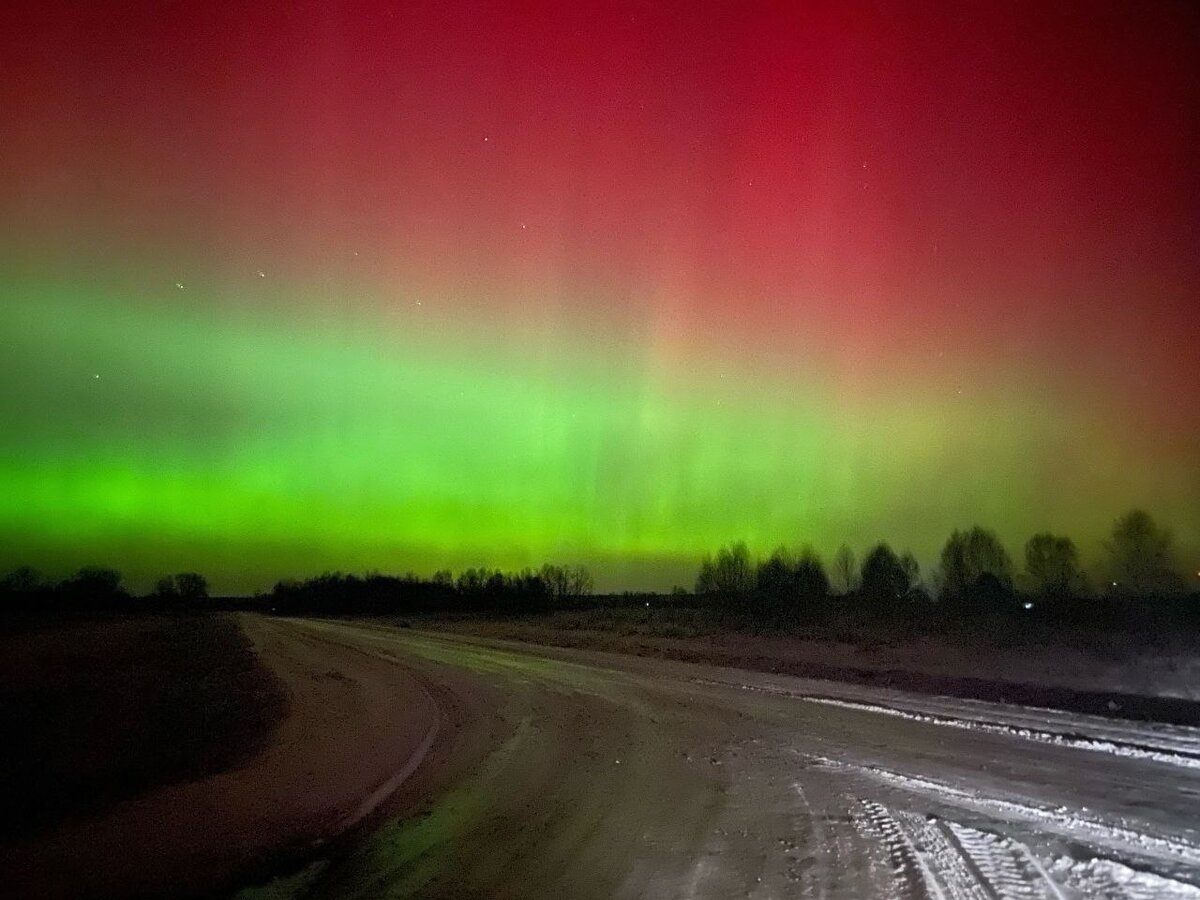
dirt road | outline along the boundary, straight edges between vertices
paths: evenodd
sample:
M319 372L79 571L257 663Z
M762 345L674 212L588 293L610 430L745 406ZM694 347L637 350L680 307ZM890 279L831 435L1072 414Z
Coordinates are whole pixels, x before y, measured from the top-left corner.
M700 665L457 637L363 624L249 618L246 630L292 693L292 716L267 754L237 772L150 794L99 820L72 826L3 863L8 887L49 887L36 895L82 896L215 889L253 860L284 862L271 848L291 847L294 865L264 891L247 889L243 897L843 898L1200 898L1200 731L898 693Z
M437 751L437 739L454 728L445 711L454 709L410 673L377 656L328 642L308 630L248 616L242 625L289 694L289 713L264 752L243 767L196 781L166 786L122 803L99 816L74 821L15 846L0 847L0 896L49 898L185 896L210 893L256 869L277 863L281 856L301 854L368 817L407 770Z
M418 815L377 828L355 852L317 871L303 897L585 897L1200 898L1200 732L962 701L905 695L736 670L346 624L296 622L272 626L393 659L433 683L454 679L457 690L494 696L492 744L446 755L452 785Z

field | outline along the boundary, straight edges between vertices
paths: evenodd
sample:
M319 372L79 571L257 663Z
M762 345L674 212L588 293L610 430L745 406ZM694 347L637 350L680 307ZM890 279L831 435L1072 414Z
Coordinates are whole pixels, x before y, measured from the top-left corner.
M0 637L0 719L19 740L9 741L0 775L0 792L6 799L6 814L0 822L0 840L11 841L29 837L67 818L91 814L157 786L201 777L239 764L261 747L284 712L285 698L280 686L259 661L232 616L197 615L87 621L27 627Z
M1177 628L1123 630L1055 627L1036 621L990 626L985 622L943 628L914 626L911 621L828 620L776 628L756 627L711 610L656 597L534 617L507 618L461 617L412 618L413 626L482 636L713 664L935 694L1058 708L1095 714L1196 724L1200 721L1200 641L1193 630Z

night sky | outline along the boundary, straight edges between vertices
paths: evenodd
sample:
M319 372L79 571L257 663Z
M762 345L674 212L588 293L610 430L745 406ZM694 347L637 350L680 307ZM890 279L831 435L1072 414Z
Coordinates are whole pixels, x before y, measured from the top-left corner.
M603 589L690 584L701 552L740 538L761 553L782 542L832 550L885 539L930 563L952 528L994 526L1015 556L1034 530L1064 531L1093 559L1117 515L1142 505L1173 530L1186 566L1200 556L1200 18L1187 3L598 3L5 3L0 31L0 570L28 561L56 575L89 562L113 564L138 583L166 571L202 570L220 592L264 588L285 574L585 561Z

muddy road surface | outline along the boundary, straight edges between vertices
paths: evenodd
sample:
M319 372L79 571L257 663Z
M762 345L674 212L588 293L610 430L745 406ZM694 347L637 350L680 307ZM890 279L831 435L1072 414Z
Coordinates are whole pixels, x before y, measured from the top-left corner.
M350 850L293 878L294 896L322 897L973 898L1200 898L1200 731L974 702L917 696L727 669L342 623L276 622L269 627L394 662L410 677L443 691L443 752L424 774L431 796L404 798L405 816L378 823Z
M292 711L268 751L238 771L150 793L98 819L69 825L3 857L8 889L15 896L237 896L239 900L410 897L451 898L980 898L1200 898L1200 730L894 692L709 666L438 634L373 624L246 617L244 626L264 659L288 687Z

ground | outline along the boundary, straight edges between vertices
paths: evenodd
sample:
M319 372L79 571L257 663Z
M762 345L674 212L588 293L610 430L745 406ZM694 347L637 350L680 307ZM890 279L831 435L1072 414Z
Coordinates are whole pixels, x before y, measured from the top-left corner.
M263 752L240 768L143 794L86 821L76 821L0 853L8 891L16 896L224 895L241 885L240 900L403 897L900 898L1200 898L1200 729L1051 711L592 650L545 647L366 622L248 618L243 625L261 659L288 689L290 713Z
M130 620L94 619L70 622L26 621L0 638L0 719L17 738L6 743L5 765L0 768L0 792L5 798L5 814L0 820L0 839L8 841L31 835L66 818L96 812L159 785L193 779L232 767L259 752L284 712L284 693L269 671L263 667L233 617L202 615L149 617Z
M654 609L650 600L643 606L604 608L523 618L429 617L412 620L423 627L441 631L714 664L917 691L1200 725L1200 641L1194 633L1128 633L1094 630L941 633L901 627L852 628L832 624L760 631L723 627L701 609Z

